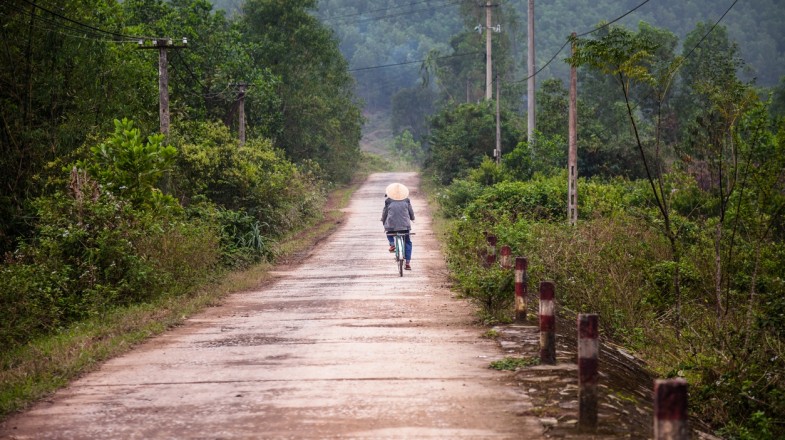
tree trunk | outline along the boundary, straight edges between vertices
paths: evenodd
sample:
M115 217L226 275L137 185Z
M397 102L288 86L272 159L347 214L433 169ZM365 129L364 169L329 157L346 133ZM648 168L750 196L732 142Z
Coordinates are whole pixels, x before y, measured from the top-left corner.
M667 233L670 244L672 256L672 260L674 264L673 280L672 280L675 303L676 303L676 323L675 327L677 339L680 339L682 322L682 306L680 286L680 253L678 247L676 236L670 231L669 219L666 219L666 226L668 229Z
M747 308L748 307L746 320L745 331L744 352L748 348L752 327L755 306L757 301L756 284L759 271L761 250L763 245L763 239L757 241L756 246L755 266L752 275Z
M720 324L722 317L722 256L721 258L722 223L718 223L716 227L715 236L715 288L716 304L717 324Z

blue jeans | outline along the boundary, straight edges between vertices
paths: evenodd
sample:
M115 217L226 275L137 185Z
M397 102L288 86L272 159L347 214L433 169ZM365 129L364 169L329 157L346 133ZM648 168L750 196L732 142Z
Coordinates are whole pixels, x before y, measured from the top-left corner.
M407 263L410 262L412 253L412 244L409 233L405 234L405 259ZM386 235L390 246L394 246L394 235ZM387 231L386 234L394 234L395 232L409 232L407 231Z

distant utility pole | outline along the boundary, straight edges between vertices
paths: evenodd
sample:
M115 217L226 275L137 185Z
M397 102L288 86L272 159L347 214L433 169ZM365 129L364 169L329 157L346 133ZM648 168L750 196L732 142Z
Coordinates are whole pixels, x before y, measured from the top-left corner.
M491 33L492 31L497 33L501 32L500 24L495 27L492 27L491 8L500 6L497 4L492 4L490 0L486 0L486 4L483 6L486 10L486 22L485 26L486 36L486 76L485 99L488 100L492 99L492 83L493 79L492 68L492 38ZM480 32L482 32L482 24L474 28Z
M239 141L241 146L245 144L246 140L246 124L244 108L244 102L247 90L248 84L246 83L241 83L236 85L239 87L238 92L238 99L239 103L238 112L238 129Z
M500 121L500 82L498 74L496 76L496 148L495 153L497 166L500 165L501 157L501 128Z
M531 144L534 138L535 126L535 74L536 70L535 59L535 48L534 9L534 0L528 0L528 72L527 95L528 114L527 135L527 141Z
M485 11L486 9L486 100L491 99L492 95L492 48L492 43L491 28L492 24L491 13L491 0L486 0Z
M159 112L160 130L167 138L169 134L170 120L168 84L168 65L167 50L172 49L181 49L187 47L187 38L182 38L182 45L174 45L171 38L154 39L151 46L146 46L143 39L138 41L139 49L159 49Z
M577 201L578 196L577 185L577 86L577 69L573 64L570 71L569 113L568 133L569 137L568 166L568 220L571 225L576 225L578 216ZM575 56L575 44L573 43L571 56ZM573 41L575 41L576 33L572 33Z

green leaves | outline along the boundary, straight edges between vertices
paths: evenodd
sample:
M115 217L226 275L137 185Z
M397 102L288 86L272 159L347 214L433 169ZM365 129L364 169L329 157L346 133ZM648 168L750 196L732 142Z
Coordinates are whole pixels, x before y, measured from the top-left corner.
M629 88L627 81L632 80L652 84L653 77L647 68L653 57L652 52L656 51L656 45L643 35L634 33L622 27L610 27L605 35L597 39L584 39L570 38L576 47L575 54L567 60L570 64L577 66L587 66L599 70L605 74L620 78Z
M171 169L178 152L172 146L163 144L164 138L162 134L152 135L143 140L139 129L134 127L134 123L125 118L114 121L115 127L114 133L105 142L91 148L92 160L80 162L81 167L87 169L107 189L119 195L127 197L138 206L154 207L174 203L174 200L163 196L157 186L164 174Z

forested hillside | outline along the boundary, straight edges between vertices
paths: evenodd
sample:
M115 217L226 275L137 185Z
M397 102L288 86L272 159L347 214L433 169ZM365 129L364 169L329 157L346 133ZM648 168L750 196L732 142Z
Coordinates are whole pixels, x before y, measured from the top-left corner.
M348 0L320 0L318 17L335 31L342 52L348 60L358 82L358 94L373 108L389 109L391 96L401 89L414 86L420 81L420 63L370 69L366 68L423 60L431 50L438 50L441 55L452 55L462 48L454 38L461 33L476 40L476 46L484 51L483 38L473 28L479 23L484 23L483 8L477 7L478 1ZM690 0L660 0L656 1L624 0L572 1L557 0L535 3L537 67L542 67L563 45L571 32L583 33L602 22L612 20L643 3L639 8L618 22L634 28L641 21L669 30L682 41L698 24L717 21L734 1ZM776 85L785 72L785 9L778 0L762 0L752 3L738 3L722 21L731 39L739 44L740 54L745 63L740 72L743 79L756 79L758 85L768 87ZM494 9L494 25L499 24L511 42L511 58L518 68L512 79L522 79L526 70L526 40L527 0L502 0L493 2L502 6ZM553 77L566 78L568 68L564 61L565 51L539 75L540 81ZM479 55L476 62L481 63L484 59ZM223 1L229 8L232 1Z

